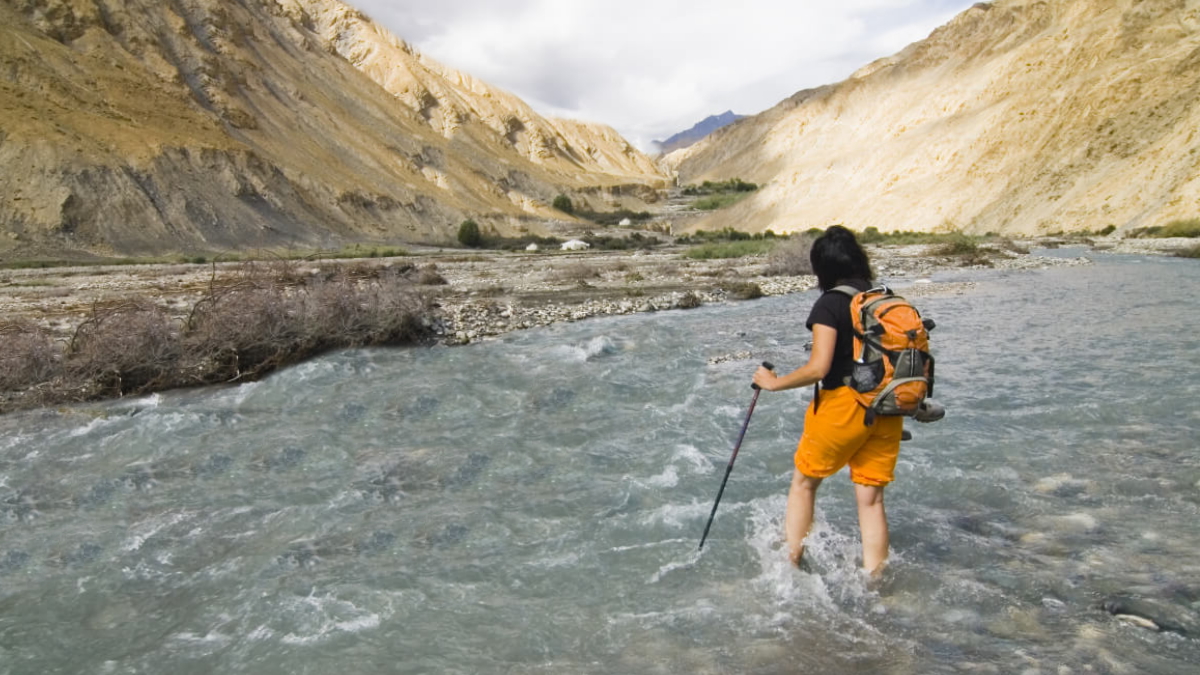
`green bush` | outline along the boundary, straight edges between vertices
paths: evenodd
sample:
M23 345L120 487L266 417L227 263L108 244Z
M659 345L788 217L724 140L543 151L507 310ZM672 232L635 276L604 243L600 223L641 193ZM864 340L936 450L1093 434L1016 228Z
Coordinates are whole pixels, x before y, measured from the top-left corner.
M460 224L457 235L458 241L464 246L471 248L477 248L483 245L483 237L480 229L477 223L471 219L467 219Z
M566 214L574 214L574 207L570 198L563 194L559 194L552 200L552 207Z
M1176 220L1171 222L1164 226L1157 236L1165 238L1185 237L1190 238L1200 237L1200 218L1192 218L1194 219Z
M716 243L706 243L691 247L681 255L687 258L698 260L724 259L737 258L755 255L761 255L769 251L773 245L771 241L761 239L757 240L745 240Z
M682 190L682 194L690 196L706 195L724 193L752 192L759 188L756 184L743 181L739 178L733 178L728 180L716 182L710 181L705 181L699 185L687 185Z
M696 210L709 211L724 208L740 201L748 194L744 192L738 192L736 193L730 193L720 194L704 197L695 201L692 205Z
M643 235L639 232L634 232L624 237L615 237L590 234L581 238L595 250L643 250L650 249L662 243L657 237Z
M944 256L977 256L979 253L979 246L974 237L961 233L952 233L951 235L947 235L944 241L931 252L933 255Z

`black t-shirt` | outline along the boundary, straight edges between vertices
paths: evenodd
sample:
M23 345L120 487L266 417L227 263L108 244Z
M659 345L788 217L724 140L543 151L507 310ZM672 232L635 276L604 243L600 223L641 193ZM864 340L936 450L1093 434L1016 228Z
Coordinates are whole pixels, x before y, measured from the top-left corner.
M850 314L850 305L851 297L841 292L826 291L815 301L805 325L811 331L814 325L818 324L833 327L837 332L833 359L829 372L820 384L823 389L833 389L844 385L844 378L851 373L853 361L853 326ZM870 282L860 279L841 280L837 285L849 285L863 292L871 287Z

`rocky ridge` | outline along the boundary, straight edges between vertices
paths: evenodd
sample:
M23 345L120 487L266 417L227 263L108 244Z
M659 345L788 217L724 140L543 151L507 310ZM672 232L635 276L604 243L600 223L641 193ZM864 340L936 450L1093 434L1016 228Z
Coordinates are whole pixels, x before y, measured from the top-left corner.
M765 112L723 128L701 142L665 158L683 184L740 177L764 188L734 207L714 213L694 226L710 230L733 226L752 231L798 231L840 223L858 229L988 232L1038 234L1118 227L1120 231L1200 216L1200 15L1198 0L1000 0L976 4L923 40L890 57L868 65L843 82L798 93Z
M562 192L596 208L642 207L667 180L649 160L606 126L544 119L514 97L426 58L352 8L335 0L198 0L181 4L138 0L25 0L0 2L0 168L0 259L71 252L126 255L278 247L327 247L353 241L452 242L457 225L469 216L499 234L544 230L570 218L550 208L553 197Z

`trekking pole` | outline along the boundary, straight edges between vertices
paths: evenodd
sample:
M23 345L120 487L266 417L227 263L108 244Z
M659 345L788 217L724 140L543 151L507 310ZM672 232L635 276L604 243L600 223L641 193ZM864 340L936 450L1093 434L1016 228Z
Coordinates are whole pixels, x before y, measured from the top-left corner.
M708 520L699 544L699 551L702 549L715 516L722 495L732 470L754 409L761 389L753 383L754 394L727 467ZM773 364L764 361L761 365L769 370L774 370Z

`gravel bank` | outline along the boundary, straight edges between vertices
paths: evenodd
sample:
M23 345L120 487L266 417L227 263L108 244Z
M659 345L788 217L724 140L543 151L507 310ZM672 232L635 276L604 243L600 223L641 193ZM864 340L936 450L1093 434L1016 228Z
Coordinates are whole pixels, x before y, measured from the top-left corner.
M814 276L765 276L765 257L700 261L684 258L679 248L647 252L437 252L392 258L287 262L289 275L323 274L433 266L447 284L419 287L437 302L430 324L435 340L445 344L463 344L509 332L592 317L685 308L706 304L802 292L815 287ZM183 319L213 281L239 274L242 263L76 267L0 271L0 323L27 318L66 338L96 308L147 298ZM962 269L962 259L931 257L926 246L899 247L868 247L877 273L882 279L923 279L942 269ZM988 261L993 268L1024 269L1080 264L1088 261L988 250ZM919 284L909 293L961 292L963 285Z

